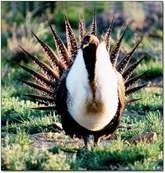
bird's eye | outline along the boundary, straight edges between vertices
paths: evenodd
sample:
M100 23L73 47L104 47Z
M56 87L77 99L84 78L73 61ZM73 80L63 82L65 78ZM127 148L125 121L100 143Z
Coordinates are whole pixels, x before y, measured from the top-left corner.
M82 42L82 48L84 48L88 46L90 42L91 38L91 36L85 36Z
M90 36L85 36L87 37L84 37L83 43L87 44L87 42L88 44L90 40Z

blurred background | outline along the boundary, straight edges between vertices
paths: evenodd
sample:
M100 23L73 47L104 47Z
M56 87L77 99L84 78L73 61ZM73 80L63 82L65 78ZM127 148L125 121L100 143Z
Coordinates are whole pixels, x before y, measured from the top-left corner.
M59 35L65 41L64 13L67 15L74 30L76 35L78 35L78 22L80 17L86 21L86 27L88 28L91 22L94 8L96 10L96 14L98 29L98 36L104 33L108 27L114 15L115 21L112 33L112 40L118 37L123 24L127 23L132 20L134 21L129 27L126 33L121 51L121 54L129 51L130 49L141 35L143 36L143 42L136 52L134 56L138 57L144 54L149 61L151 67L147 70L151 71L147 77L153 78L155 75L160 80L159 76L162 76L162 66L161 59L162 61L163 19L163 9L162 2L98 2L85 1L79 2L62 2L58 1L52 2L37 1L31 2L26 1L22 2L15 1L11 2L2 2L1 35L2 79L2 88L7 87L13 83L13 86L17 86L16 77L25 77L23 72L19 69L16 70L18 63L31 63L28 57L20 50L18 45L20 45L30 52L43 58L43 52L32 35L31 30L41 39L47 43L52 47L55 48L54 43L49 30L49 24L55 25ZM19 97L21 95L22 91L18 89L11 93ZM155 64L156 70L151 68Z
M48 2L34 2L27 1L21 2L14 1L12 2L2 2L1 36L2 64L2 78L8 74L10 65L16 65L19 63L29 63L29 58L18 48L18 44L22 46L31 53L42 57L42 53L40 47L36 42L31 33L32 31L40 38L54 48L54 44L50 33L48 24L55 24L57 30L62 39L65 40L64 14L67 15L76 34L78 35L78 23L79 17L85 18L87 29L91 22L94 8L96 11L97 22L98 28L98 34L100 35L106 31L114 15L115 18L114 29L113 28L112 38L116 39L122 26L132 20L134 21L130 26L126 34L123 48L123 52L128 51L133 45L137 41L136 37L143 35L143 44L136 53L136 56L145 55L148 59L159 60L161 61L162 57L163 21L162 2L98 2L85 1L79 2L62 2L58 1L52 2L46 1Z
M14 2L2 2L2 18L1 22L2 30L2 48L7 48L9 55L6 57L11 58L16 58L17 47L18 42L23 46L27 47L31 52L38 52L38 45L34 44L34 40L30 32L33 31L41 38L49 43L53 46L53 41L50 37L48 24L55 24L57 29L61 36L61 37L65 37L64 34L65 29L64 24L64 14L66 14L70 20L71 24L75 31L78 29L78 23L79 17L84 17L86 24L88 27L92 19L93 9L96 10L98 29L99 34L105 32L112 19L113 15L115 18L115 28L113 32L113 36L115 37L116 33L121 26L128 21L132 20L134 21L130 27L127 33L126 38L126 42L133 34L137 34L139 31L144 37L144 44L146 44L145 52L149 54L155 58L161 58L162 50L162 33L163 21L162 2L95 2L87 2L89 1L81 2L62 2L58 1L52 2L47 1L47 2L42 1L42 2L37 1L31 2L26 1L22 2L12 1ZM156 44L158 40L161 44ZM147 42L150 38L152 41ZM155 50L155 43L156 45L157 50Z

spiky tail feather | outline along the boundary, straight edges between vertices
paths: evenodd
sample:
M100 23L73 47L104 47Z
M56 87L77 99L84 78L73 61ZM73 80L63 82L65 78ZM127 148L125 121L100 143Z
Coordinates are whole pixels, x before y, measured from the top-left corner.
M76 39L71 26L68 19L65 16L65 23L67 43L67 48L61 39L51 25L50 27L55 44L57 49L57 54L45 43L40 39L33 33L34 36L41 46L45 54L50 65L47 64L36 57L27 52L25 49L21 48L40 68L42 72L36 72L24 66L21 66L24 70L31 74L36 81L36 83L31 82L22 80L22 82L39 91L40 94L38 95L27 94L26 96L30 98L31 100L36 101L43 105L34 109L43 110L54 110L55 108L56 97L56 93L58 85L58 82L61 78L62 74L69 68L70 68L74 61L78 48L78 46L82 40L85 34L86 28L83 20L81 19L79 23L79 43ZM121 35L119 39L116 43L113 48L110 52L110 59L112 63L116 69L123 77L125 81L126 95L129 95L146 86L146 84L138 85L134 85L138 80L142 78L144 74L142 74L135 76L132 75L133 71L144 58L143 57L132 64L131 60L132 56L135 51L143 39L140 39L131 51L118 62L118 56L121 45L128 26L127 24ZM113 18L111 24L104 36L104 40L106 43L108 52L110 49L110 41L113 23L114 19ZM95 11L94 14L91 26L90 33L96 35L97 29ZM127 103L131 103L140 99L132 99L127 101Z
M105 37L104 37L106 44L108 52L109 52L110 46L110 42L112 30L114 22L114 15L111 22L111 23L106 33L105 32Z
M84 20L82 19L80 19L79 24L79 45L80 45L85 34L85 27Z
M94 8L94 13L92 22L91 27L91 34L96 35L97 33L97 28L96 17L95 10Z

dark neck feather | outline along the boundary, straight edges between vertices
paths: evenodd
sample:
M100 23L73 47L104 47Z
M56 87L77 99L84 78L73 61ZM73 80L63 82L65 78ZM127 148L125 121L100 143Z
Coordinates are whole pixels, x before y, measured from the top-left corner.
M86 69L87 69L89 82L93 82L95 77L95 72L96 56L96 45L94 44L92 44L88 47L84 48L83 53L83 55L85 63Z
M88 73L88 78L89 82L93 95L93 100L95 100L95 96L96 86L94 78L95 80L95 72L96 56L96 50L97 46L95 44L91 44L88 48L87 46L83 51L83 55L85 63L86 68Z

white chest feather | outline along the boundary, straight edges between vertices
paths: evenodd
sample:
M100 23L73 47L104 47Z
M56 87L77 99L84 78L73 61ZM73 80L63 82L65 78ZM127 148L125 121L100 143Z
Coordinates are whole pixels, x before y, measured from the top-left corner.
M96 95L95 103L93 103L92 91L89 85L88 76L83 57L81 48L80 49L73 65L68 75L66 82L67 87L68 91L68 97L67 102L68 110L71 115L77 123L89 130L95 131L100 130L106 126L112 119L116 113L118 105L117 81L116 75L112 67L112 65L109 59L109 55L107 51L104 43L100 43L97 49L96 55L95 76L96 86L96 90L95 97ZM89 107L93 107L93 110L90 110Z

